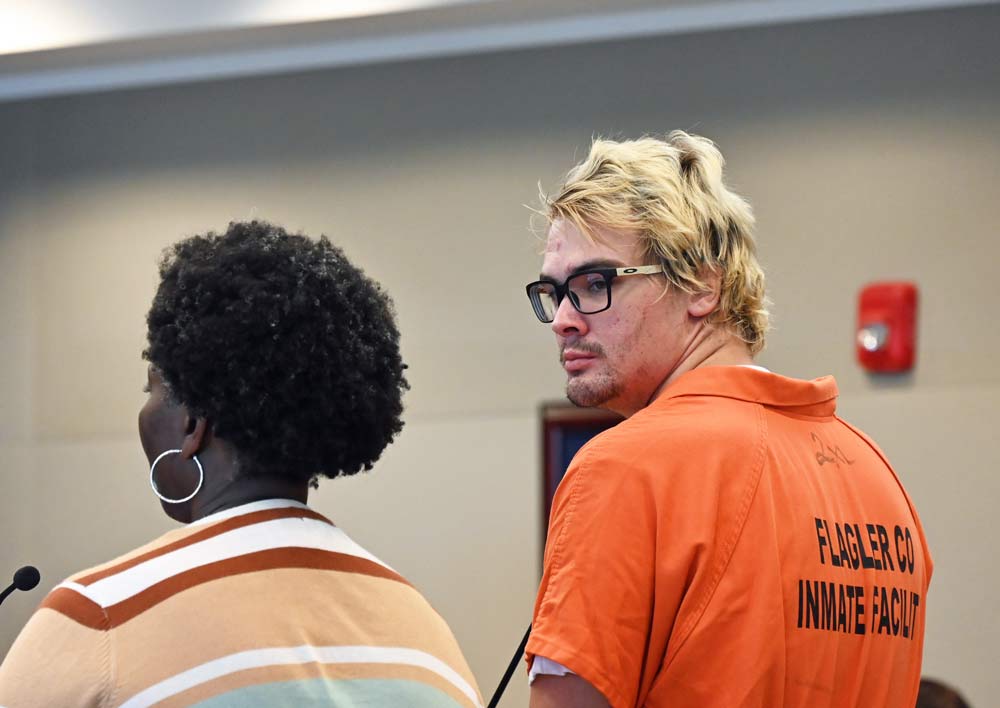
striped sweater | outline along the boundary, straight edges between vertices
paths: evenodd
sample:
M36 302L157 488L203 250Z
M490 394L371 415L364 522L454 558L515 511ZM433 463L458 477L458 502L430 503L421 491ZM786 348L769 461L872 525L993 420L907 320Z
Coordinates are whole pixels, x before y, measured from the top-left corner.
M53 589L18 637L0 668L0 705L9 708L120 708L200 706L204 708L405 706L415 708L473 708L482 704L475 681L446 623L411 585L321 515L292 500L268 500L224 511L169 533L130 554L74 576Z

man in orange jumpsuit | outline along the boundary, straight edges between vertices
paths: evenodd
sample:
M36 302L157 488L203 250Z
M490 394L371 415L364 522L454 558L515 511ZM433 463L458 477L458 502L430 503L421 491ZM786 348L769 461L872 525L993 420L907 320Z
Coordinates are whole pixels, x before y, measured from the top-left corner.
M528 652L532 708L716 708L785 706L799 708L911 708L917 698L931 560L917 513L891 466L872 440L836 416L837 384L829 377L808 381L783 377L753 364L768 327L763 273L757 261L750 206L722 182L723 157L709 140L677 131L663 140L595 141L587 158L570 172L563 186L546 204L549 227L540 278L526 288L534 311L554 332L567 378L567 397L577 405L615 410L627 419L589 442L576 456L555 497Z

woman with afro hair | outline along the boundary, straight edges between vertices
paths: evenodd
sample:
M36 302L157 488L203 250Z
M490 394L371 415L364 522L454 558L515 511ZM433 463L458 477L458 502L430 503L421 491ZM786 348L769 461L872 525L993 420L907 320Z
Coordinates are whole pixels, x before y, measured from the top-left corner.
M28 622L0 669L0 703L8 708L190 706L210 708L304 706L473 707L482 703L475 681L447 624L407 581L305 503L318 478L352 475L370 468L401 428L402 395L407 386L391 300L325 236L316 241L258 221L231 224L226 232L189 237L168 249L160 266L161 281L148 315L148 398L138 417L139 436L150 465L150 483L167 515L187 525L113 561L75 575L55 588Z

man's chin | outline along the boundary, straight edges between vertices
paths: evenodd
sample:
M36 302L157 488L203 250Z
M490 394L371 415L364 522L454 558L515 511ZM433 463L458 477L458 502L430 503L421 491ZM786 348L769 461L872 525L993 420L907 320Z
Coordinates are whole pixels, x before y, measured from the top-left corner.
M577 378L568 380L566 388L566 395L569 401L580 408L590 408L599 407L611 400L616 394L615 386L608 384L601 386L581 381Z

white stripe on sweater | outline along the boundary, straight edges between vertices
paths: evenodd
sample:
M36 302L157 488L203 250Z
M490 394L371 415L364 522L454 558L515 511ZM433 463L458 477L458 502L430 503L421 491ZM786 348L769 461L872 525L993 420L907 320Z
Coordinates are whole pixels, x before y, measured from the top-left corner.
M409 648L364 646L331 646L317 647L303 646L258 649L240 652L207 662L166 679L138 693L122 704L119 708L145 708L191 688L233 673L250 669L279 665L320 664L396 664L424 668L445 679L478 707L482 707L475 690L461 675L441 660L425 652Z
M338 528L319 520L304 518L286 518L266 521L235 529L161 555L86 586L73 582L63 582L61 586L78 592L105 608L123 601L164 580L201 566L259 551L285 547L299 547L341 553L369 560L387 568L389 567L357 544Z

